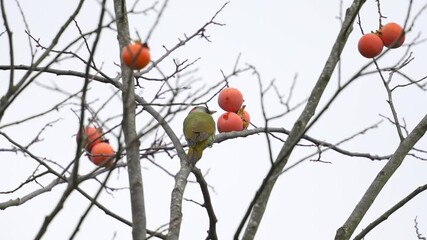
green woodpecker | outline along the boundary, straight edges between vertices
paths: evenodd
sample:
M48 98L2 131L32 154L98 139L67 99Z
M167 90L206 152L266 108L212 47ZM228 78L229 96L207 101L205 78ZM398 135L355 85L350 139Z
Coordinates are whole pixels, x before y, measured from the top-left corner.
M212 145L214 140L216 128L215 127L215 122L211 115L216 111L210 111L207 107L197 106L192 109L184 120L183 125L183 131L186 141L187 139L189 149L187 154L190 162L194 165L197 161L201 159L203 150L208 147Z

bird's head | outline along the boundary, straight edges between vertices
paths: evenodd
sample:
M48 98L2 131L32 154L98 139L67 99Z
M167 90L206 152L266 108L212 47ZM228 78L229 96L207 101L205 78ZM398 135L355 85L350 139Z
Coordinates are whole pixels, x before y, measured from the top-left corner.
M207 108L208 107L201 106L197 106L193 108L190 112L190 113L193 112L202 112L206 113L211 114L215 113L217 111L212 111Z

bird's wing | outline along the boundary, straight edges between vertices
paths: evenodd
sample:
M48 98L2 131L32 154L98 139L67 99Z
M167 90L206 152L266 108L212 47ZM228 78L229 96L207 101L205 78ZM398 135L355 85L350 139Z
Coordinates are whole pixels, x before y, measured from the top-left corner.
M210 119L206 121L212 121L207 124L205 121L195 122L192 126L192 131L195 135L195 138L197 142L203 141L207 139L213 134L215 133L215 123L213 119L209 116Z
M192 121L190 124L187 117L184 121L184 133L190 131L191 131L191 138L186 138L187 141L189 146L191 147L195 146L198 142L202 142L206 140L212 136L215 132L215 122L209 114L207 119L205 113L192 112L193 119L196 117L199 119L205 119L201 121Z

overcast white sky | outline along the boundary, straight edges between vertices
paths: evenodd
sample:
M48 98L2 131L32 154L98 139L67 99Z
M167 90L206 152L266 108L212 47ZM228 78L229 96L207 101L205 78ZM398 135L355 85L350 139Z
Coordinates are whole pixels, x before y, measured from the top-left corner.
M291 104L295 104L306 98L317 79L339 30L339 1L276 1L232 0L216 20L227 25L209 27L210 44L202 39L194 40L165 60L165 67L172 64L172 58L193 61L199 57L197 77L209 85L221 79L221 69L227 74L232 70L237 57L241 53L241 64L249 63L257 68L265 86L274 78L282 94L287 94L296 73L298 77ZM375 176L385 163L349 157L330 152L321 156L332 164L307 162L284 174L277 182L256 239L333 239L335 232L345 221ZM243 214L269 168L268 153L264 134L227 141L206 150L198 166L203 172L210 171L205 180L216 189L211 194L218 221L217 227L219 239L231 239ZM351 85L313 128L307 134L333 144L383 119L379 115L391 116L387 103L386 92L378 75L374 74L362 78ZM171 0L149 43L154 61L165 52L162 46L171 47L186 34L191 34L206 23L225 1ZM44 140L32 148L35 154L65 165L73 159L76 145L73 136L79 123L71 110L62 110L47 117L3 130L18 142L28 143L46 122L62 118L42 134ZM18 207L12 207L0 212L0 239L17 240L34 238L45 216L49 214L64 190L63 185ZM356 233L416 188L427 183L427 162L408 157L386 186L365 217ZM61 1L48 0L30 1L20 0L21 4L33 36L46 46L76 6L76 1L65 0ZM419 195L369 234L365 239L415 239L414 218L418 216L420 232L427 236L427 197L425 193ZM170 197L174 179L151 164L144 161L143 177L149 229L153 230L168 222ZM65 97L34 85L28 88L6 114L0 125L18 120L48 108ZM385 120L379 127L341 147L349 150L381 155L391 154L400 142L394 127ZM131 229L94 208L75 239L127 239L131 239ZM36 162L21 154L0 153L0 191L11 190L25 180L35 170ZM43 239L67 239L89 203L77 193L73 193ZM396 91L394 99L400 117L404 119L410 131L424 115L426 110L423 103L427 100L425 92L412 87ZM30 60L28 42L21 16L14 1L6 1L6 11L13 32L15 63L28 65ZM258 83L256 77L247 73L231 80L230 84L242 91L252 122L259 127L263 125L260 104ZM184 219L180 239L204 239L208 221L205 210L190 202L184 202ZM119 51L115 33L107 29L102 35L96 57L97 65L103 65L103 71L113 77L118 73ZM369 61L358 54L356 45L361 33L356 24L342 55L342 80L346 81ZM122 190L111 194L103 193L99 201L126 219L131 220L128 191ZM403 71L416 80L426 75L426 43L413 47L413 61ZM96 27L99 12L97 1L87 1L76 19L84 32ZM382 1L382 13L388 17L384 22L393 21L403 24L407 11L407 2ZM67 91L74 92L82 87L82 79L44 74L37 81L49 85L55 84ZM365 33L377 29L378 22L376 3L372 0L364 5L360 15ZM144 38L155 17L151 14L130 17L131 35L136 40L136 30ZM114 90L105 84L92 83L89 99L100 99L92 105L99 108ZM412 32L407 34L407 41L412 41L419 32L424 39L427 29L425 13L417 22ZM407 48L402 48L390 52L379 61L381 67L389 66L402 56ZM9 52L6 34L0 36L0 65L9 65ZM127 187L127 172L121 168L112 175L110 186ZM100 117L108 118L122 112L117 99L100 112ZM13 194L0 195L0 202L25 195L40 186L32 184ZM298 148L291 157L289 165L314 152L316 148ZM299 111L270 124L290 129ZM178 168L178 159L165 157L157 160L174 174ZM202 201L198 185L189 183L185 197ZM54 67L69 70L84 71L84 65L70 60ZM60 41L59 46L64 46L78 35L78 31L73 24ZM274 97L268 97L268 114L273 115L283 110ZM321 102L321 106L331 96L337 85L336 73ZM5 94L9 73L0 71L0 95ZM181 126L184 115L179 115L171 124L177 134L181 135ZM81 186L93 195L99 184L88 181ZM82 163L82 173L92 171L94 166L86 158ZM416 0L413 7L415 13L426 1ZM280 150L281 142L273 142L274 156ZM0 149L11 146L0 136ZM423 138L416 146L424 150L427 141ZM147 87L139 92L148 96L153 92ZM143 1L139 9L151 5L153 1ZM215 99L208 106L220 111ZM352 1L343 1L344 8L348 7ZM151 143L142 139L143 147ZM395 82L405 83L397 76ZM112 144L118 143L111 134ZM113 13L111 0L108 6ZM0 33L5 29L2 23Z

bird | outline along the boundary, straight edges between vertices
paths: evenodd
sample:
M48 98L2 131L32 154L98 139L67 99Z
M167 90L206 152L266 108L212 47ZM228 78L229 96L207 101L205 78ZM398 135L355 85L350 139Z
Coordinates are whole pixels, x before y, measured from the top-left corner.
M215 136L216 129L215 122L211 115L217 111L210 111L207 107L201 106L195 106L189 113L186 117L183 122L183 130L184 136L188 144L189 149L187 154L189 162L194 165L201 159L202 155L204 149L212 146Z

